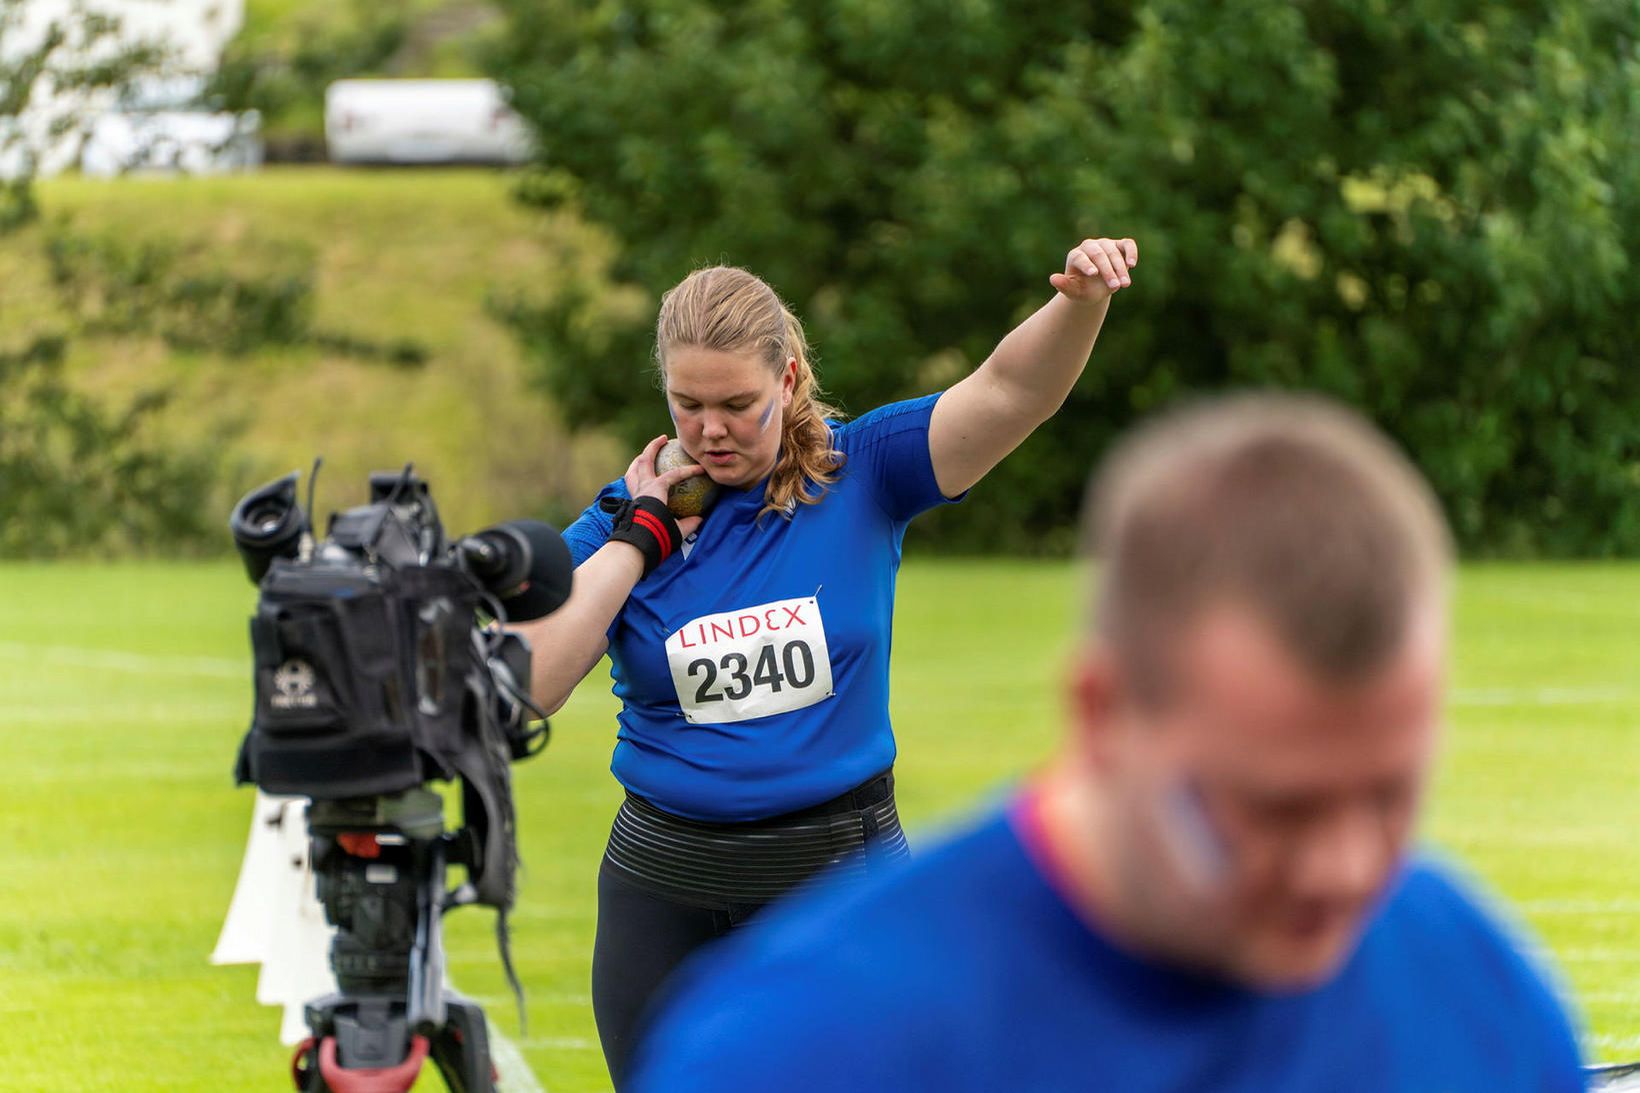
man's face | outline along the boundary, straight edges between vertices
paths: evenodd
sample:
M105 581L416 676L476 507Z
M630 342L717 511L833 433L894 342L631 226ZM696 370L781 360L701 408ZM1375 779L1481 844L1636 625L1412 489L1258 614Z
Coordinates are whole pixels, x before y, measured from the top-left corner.
M1124 700L1117 685L1101 775L1119 812L1112 854L1117 897L1149 934L1149 947L1251 986L1279 990L1312 986L1334 973L1352 952L1367 917L1397 868L1412 831L1436 732L1443 652L1440 613L1427 610L1386 665L1357 682L1338 684L1315 678L1287 652L1267 626L1246 610L1226 607L1209 611L1183 635L1173 652L1169 700L1154 708Z

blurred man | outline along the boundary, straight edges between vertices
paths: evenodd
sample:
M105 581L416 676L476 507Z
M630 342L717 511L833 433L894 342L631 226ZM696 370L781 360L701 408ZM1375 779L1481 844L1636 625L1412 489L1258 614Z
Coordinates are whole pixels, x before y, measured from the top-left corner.
M1575 1039L1553 994L1481 906L1440 865L1406 855L1437 736L1446 625L1447 534L1427 486L1387 442L1351 414L1315 400L1260 395L1205 405L1160 420L1120 447L1094 484L1087 521L1100 566L1098 605L1069 677L1067 739L1056 759L1001 814L856 891L819 892L768 919L687 976L642 1054L640 1089L655 1090L1574 1090L1582 1087Z

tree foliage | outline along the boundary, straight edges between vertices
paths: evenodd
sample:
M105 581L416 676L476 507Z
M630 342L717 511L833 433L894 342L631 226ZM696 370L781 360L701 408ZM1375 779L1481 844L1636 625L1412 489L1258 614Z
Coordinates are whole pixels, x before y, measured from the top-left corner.
M425 78L471 76L477 68L475 56L497 17L487 0L395 0L394 4L367 0L249 0L244 27L229 44L210 90L227 110L258 110L270 160L320 160L325 158L324 102L328 84L340 79L366 77Z
M0 0L0 238L35 220L39 212L32 187L42 159L58 150L75 162L92 118L90 106L111 100L136 81L161 72L169 59L163 48L151 43L129 43L121 39L121 21L110 15L76 5L57 18L29 21L23 0Z
M1431 476L1466 546L1485 553L1640 552L1640 285L1628 257L1640 251L1640 1L1479 5L1446 1L1143 0L1066 6L1038 0L824 0L811 4L693 0L502 0L511 25L491 64L541 138L542 164L519 192L535 205L571 207L606 228L619 244L607 271L546 303L516 304L510 314L572 421L615 424L634 440L653 434L664 413L644 371L657 296L695 265L725 259L764 274L807 320L827 384L852 411L947 384L978 363L1012 324L1042 301L1067 248L1085 235L1134 235L1143 251L1133 288L1118 297L1092 363L1062 412L975 491L981 499L934 521L946 543L1033 548L1065 544L1086 472L1113 435L1139 415L1194 393L1263 385L1314 388L1349 400L1389 428Z
M207 505L217 466L205 453L176 450L144 428L168 397L163 388L144 391L122 406L109 406L74 388L64 373L73 338L96 330L100 309L112 308L132 320L156 307L114 273L160 269L162 262L113 261L137 252L112 243L96 248L58 224L20 232L39 218L33 185L42 160L64 150L73 157L94 114L137 82L163 71L167 58L161 47L123 41L119 19L78 6L47 22L28 24L20 0L0 0L0 235L9 246L41 246L40 263L51 265L71 323L47 330L32 315L8 327L0 348L0 557L165 549L199 550L221 535ZM264 313L234 288L174 278L165 331L217 333L226 325L232 335Z
M65 342L47 336L16 349L0 349L0 557L43 557L70 554L99 556L156 549L209 550L222 537L219 517L208 503L216 469L207 452L176 453L143 434L143 424L164 403L164 393L149 392L119 410L110 411L65 383L62 373Z
M277 19L249 18L244 29L229 43L209 89L227 110L257 110L261 116L270 158L321 160L325 156L323 125L325 88L336 79L372 74L405 45L411 22L403 4L383 4L360 0L343 0L337 3L300 5Z
M0 556L30 556L150 548L159 544L195 547L204 540L203 505L214 471L206 457L168 452L142 433L143 423L164 400L164 392L147 392L121 410L110 410L71 388L62 374L69 336L60 331L31 336L19 344L0 344ZM40 160L63 140L76 147L94 105L160 69L166 59L156 47L121 43L119 20L80 8L29 31L20 0L0 0L0 236L16 240L16 232L39 217L33 187Z

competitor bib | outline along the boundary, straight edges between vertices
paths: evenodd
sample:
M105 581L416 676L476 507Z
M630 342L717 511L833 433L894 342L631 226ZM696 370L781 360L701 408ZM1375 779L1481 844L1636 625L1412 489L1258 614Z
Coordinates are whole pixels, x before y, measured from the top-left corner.
M833 694L832 668L817 598L804 596L695 618L668 637L665 646L671 673L684 718L690 722L734 722L786 712L816 704Z

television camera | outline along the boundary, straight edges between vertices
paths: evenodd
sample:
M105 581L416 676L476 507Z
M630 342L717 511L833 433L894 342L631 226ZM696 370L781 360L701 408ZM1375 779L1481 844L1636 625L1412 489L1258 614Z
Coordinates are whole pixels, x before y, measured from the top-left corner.
M236 763L235 778L270 793L308 797L309 846L319 902L336 931L329 956L339 989L305 1005L310 1035L298 1048L292 1074L303 1093L408 1089L429 1057L455 1093L489 1092L495 1084L483 1011L445 985L440 916L451 908L475 903L496 909L500 956L522 1012L522 998L507 949L507 914L513 904L518 856L509 764L539 752L549 739L545 715L529 698L530 647L503 624L542 617L567 600L573 566L558 532L542 522L516 520L449 542L426 484L412 469L370 475L369 504L332 515L324 538L316 538L309 519L316 462L305 508L297 502L297 472L249 493L234 509L229 526L249 576L261 592L250 626L255 682L255 711ZM459 784L461 823L449 829L436 781ZM446 890L449 865L464 868L463 883Z

